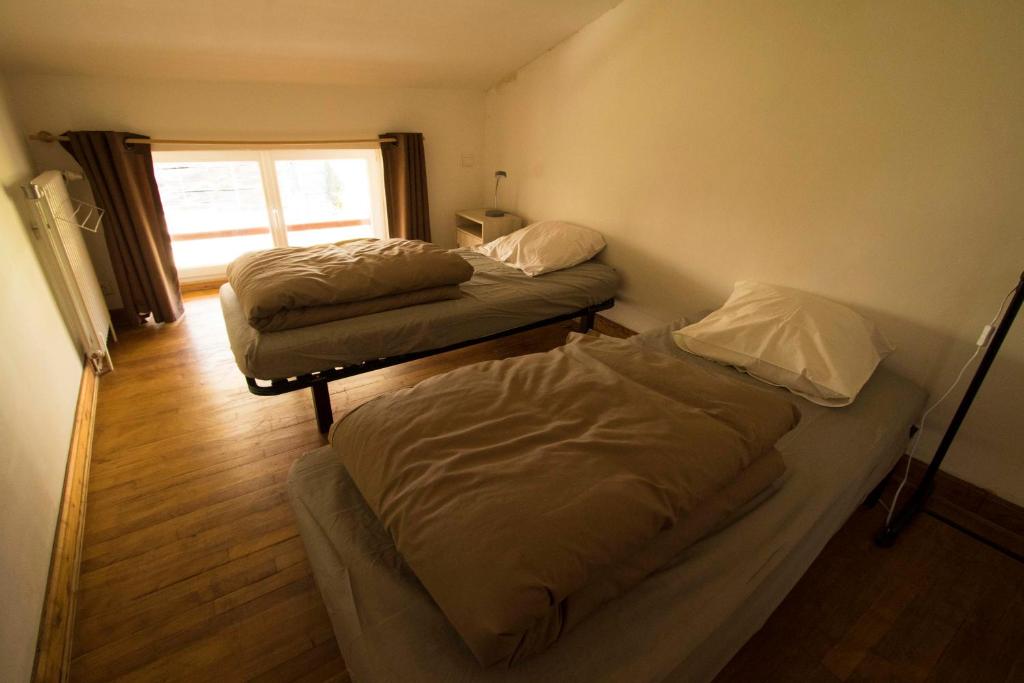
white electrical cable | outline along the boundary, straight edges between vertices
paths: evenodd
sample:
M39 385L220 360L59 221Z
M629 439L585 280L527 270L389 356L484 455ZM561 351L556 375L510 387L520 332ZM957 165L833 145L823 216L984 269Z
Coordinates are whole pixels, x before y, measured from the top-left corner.
M924 433L925 421L930 413L948 397L960 382L964 374L983 349L991 340L993 329L1001 315L1006 304L1020 285L1018 284L1009 291L1002 301L996 313L990 322L983 329L976 344L976 349L961 368L953 382L944 393L923 412L913 443L907 453L907 462L904 475L894 495L891 506L882 505L887 508L886 527L890 524L897 507L898 499L908 480L913 456Z

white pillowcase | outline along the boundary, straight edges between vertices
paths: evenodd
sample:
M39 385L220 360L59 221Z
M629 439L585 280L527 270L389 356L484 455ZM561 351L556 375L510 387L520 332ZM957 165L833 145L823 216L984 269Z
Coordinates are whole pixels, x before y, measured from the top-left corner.
M849 308L819 296L787 288L745 281L735 283L733 292L723 306L700 321L673 332L675 343L685 351L742 369L754 377L771 384L784 387L814 403L830 407L840 407L852 403L879 363L894 349L872 322Z
M541 221L479 246L475 250L489 257L503 262L522 271L531 277L567 268L589 260L604 248L605 242L601 234L594 230L570 223L559 221Z

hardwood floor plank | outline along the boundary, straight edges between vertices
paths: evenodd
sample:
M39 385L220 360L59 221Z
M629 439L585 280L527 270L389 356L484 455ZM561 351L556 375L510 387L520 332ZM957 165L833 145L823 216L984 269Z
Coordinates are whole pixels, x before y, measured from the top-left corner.
M201 477L185 476L150 495L135 496L117 501L116 505L106 505L98 511L89 534L91 541L101 543L113 537L121 538L130 533L177 518L188 517L192 512L204 510L284 481L291 463L309 448L304 447L297 450L263 458L256 462L218 472L216 477Z
M96 479L96 491L104 502L113 499L106 490L118 486L139 490L146 486L155 486L163 481L162 477L172 477L222 463L241 456L254 459L303 445L315 448L323 442L318 433L310 433L308 422L300 422L290 428L277 430L261 436L258 441L247 440L239 435L221 436L192 434L188 436L176 436L156 444L149 444L122 449L117 461L106 464ZM197 441L205 446L200 451L195 448Z
M213 614L227 610L217 608L217 601L221 598L260 584L265 580L300 564L308 570L304 550L298 537L294 537L225 564L209 572L195 576L149 594L117 609L100 612L79 620L76 638L76 654L81 654L121 639L150 631L195 608L211 605ZM204 607L203 614L210 613ZM233 600L239 604L243 601Z
M286 495L276 481L263 487L233 498L189 511L177 517L125 532L109 540L99 542L91 546L89 554L83 559L82 572L89 573L118 562L129 560L155 550L191 540L205 528L230 524L242 514L264 511L287 502Z
M920 515L892 549L879 549L870 540L885 517L882 509L856 511L761 630L737 654L716 679L717 683L763 680L817 680L822 674L813 663L816 656L835 681L988 681L1011 680L1019 654L1020 630L1024 624L1024 566L929 516Z
M344 664L337 655L336 649L332 647L332 642L329 640L301 652L291 659L284 661L252 678L250 683L289 683L302 680L304 676L312 675L311 680L322 681L332 675L338 674L344 671Z
M901 553L893 554L877 548L873 555L886 561L874 572L858 572L854 574L859 580L855 581L847 574L842 575L847 578L840 591L848 596L853 586L866 586L867 590L860 593L859 597L866 601L847 609L847 617L837 624L836 643L824 656L823 663L840 680L849 680L872 650L889 632L917 597L923 582L939 560L930 550L936 536L926 533L917 534ZM870 545L870 535L866 535L862 542ZM843 600L837 597L831 601Z
M930 678L939 681L957 681L972 680L985 681L1022 680L1014 674L1014 663L1021 661L1021 635L1024 628L1024 586L1018 570L1019 564L987 548L982 552L963 558L974 566L964 575L964 586L971 597L965 618L933 668ZM969 580L983 573L987 580L981 582Z
M181 647L167 647L167 643L162 643L158 650L169 652L164 656L153 659L151 654L145 653L149 662L133 670L127 680L148 681L170 679L217 680L230 675L237 680L245 680L244 673L257 654L272 652L281 646L283 642L296 638L306 638L309 631L329 632L329 623L310 618L322 608L311 578L293 583L246 604L237 610L218 615L191 634L189 639L176 638Z
M218 526L191 539L83 574L81 584L81 610L84 615L115 608L149 593L211 570L232 560L296 535L290 507L285 501L269 509L249 514L234 523Z
M272 629L295 623L330 625L325 620L311 619L306 610L323 609L311 576L303 579L285 585L227 611L217 614L211 602L177 615L170 620L151 629L117 641L76 658L73 663L79 667L84 680L105 680L128 675L137 680L147 680L147 675L159 679L167 672L173 672L177 680L195 676L194 680L208 680L214 677L207 669L234 656L239 667L243 662L236 652L235 640L240 636L236 624L254 615ZM305 622L298 618L305 614Z

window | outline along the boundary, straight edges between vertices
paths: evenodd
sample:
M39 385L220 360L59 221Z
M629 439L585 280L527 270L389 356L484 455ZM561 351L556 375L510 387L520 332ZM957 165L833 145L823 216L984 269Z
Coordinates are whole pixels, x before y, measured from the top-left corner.
M385 237L387 233L380 153L378 149L232 151L153 151L154 167L180 278L184 281L224 276L225 265L244 252L278 246L302 246L365 237Z

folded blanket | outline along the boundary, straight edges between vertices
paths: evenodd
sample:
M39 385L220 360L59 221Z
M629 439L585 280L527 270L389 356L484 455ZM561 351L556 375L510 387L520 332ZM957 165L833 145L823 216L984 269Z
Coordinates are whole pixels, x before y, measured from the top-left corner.
M429 243L412 240L391 239L387 240L358 240L306 247L277 248L245 254L228 265L227 276L251 326L262 331L286 329L441 299L458 297L457 285L472 278L473 268L458 255ZM338 305L356 303L364 305L347 308ZM395 296L418 291L415 297Z
M383 296L352 302L282 310L276 314L258 319L258 327L250 319L250 324L263 332L268 332L298 328L400 308L443 300L459 299L463 293L458 285L448 285Z
M366 403L336 424L330 439L367 503L391 535L401 555L482 665L508 663L543 649L603 603L631 587L721 523L780 475L784 468L773 444L796 424L800 414L791 403L767 390L719 375L625 341L582 337L550 352L465 367Z

